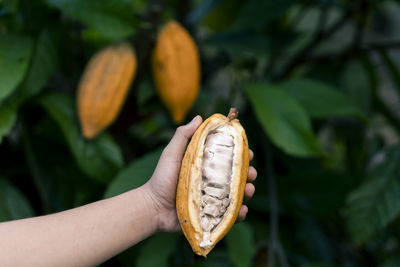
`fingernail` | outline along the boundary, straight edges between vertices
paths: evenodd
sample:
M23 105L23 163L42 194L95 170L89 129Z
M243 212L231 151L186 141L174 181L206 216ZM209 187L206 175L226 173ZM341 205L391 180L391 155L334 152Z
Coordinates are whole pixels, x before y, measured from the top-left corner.
M188 125L192 124L197 121L197 120L199 116L199 115L195 116L188 124Z

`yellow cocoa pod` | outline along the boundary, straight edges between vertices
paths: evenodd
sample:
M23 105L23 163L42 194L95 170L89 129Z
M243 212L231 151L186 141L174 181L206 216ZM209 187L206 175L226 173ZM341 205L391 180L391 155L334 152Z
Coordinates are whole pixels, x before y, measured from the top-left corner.
M202 123L194 134L187 148L182 162L176 196L176 210L181 227L194 252L199 255L206 256L212 249L226 234L236 221L242 204L249 166L249 151L246 133L237 119L237 110L232 108L227 118L220 114L214 114Z
M200 82L200 63L199 54L195 43L190 35L181 25L174 21L170 21L164 27L158 35L156 44L152 58L152 66L153 74L158 94L171 114L175 123L181 123L194 103L198 94Z
M112 123L118 114L126 97L136 71L136 58L133 49L129 43L122 43L114 45L108 46L94 55L87 64L79 84L77 100L79 117L81 124L83 134L86 138L91 139L98 135L101 131Z

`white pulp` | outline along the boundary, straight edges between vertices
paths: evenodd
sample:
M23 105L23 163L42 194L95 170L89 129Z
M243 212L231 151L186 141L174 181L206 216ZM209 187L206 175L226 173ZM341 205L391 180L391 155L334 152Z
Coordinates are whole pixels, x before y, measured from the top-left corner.
M203 157L202 174L202 183L201 187L202 191L201 200L200 223L203 233L203 239L199 246L204 247L211 245L213 243L210 239L211 232L217 227L223 218L230 202L230 188L232 172L234 141L233 136L227 133L227 129L221 128L216 131L208 135L206 139Z

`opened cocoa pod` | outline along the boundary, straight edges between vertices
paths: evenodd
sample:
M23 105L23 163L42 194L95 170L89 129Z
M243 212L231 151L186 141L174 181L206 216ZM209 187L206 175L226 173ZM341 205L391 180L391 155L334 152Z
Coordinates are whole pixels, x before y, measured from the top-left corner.
M236 117L238 113L236 109L232 108L227 117L220 114L214 114L203 122L195 132L187 148L182 162L176 196L176 208L179 221L184 234L196 254L206 256L213 248L227 233L236 221L243 201L244 191L247 179L249 164L249 152L248 143L245 131Z

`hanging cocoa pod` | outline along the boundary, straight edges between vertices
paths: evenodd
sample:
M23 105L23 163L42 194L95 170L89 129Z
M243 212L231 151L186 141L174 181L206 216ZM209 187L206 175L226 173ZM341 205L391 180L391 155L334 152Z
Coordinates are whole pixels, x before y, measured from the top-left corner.
M220 114L215 114L203 122L195 132L187 148L182 162L176 196L176 206L178 218L183 232L195 253L202 256L206 256L218 242L225 236L236 220L242 204L249 166L249 151L246 133L237 119L237 110L232 108L227 118Z
M136 58L133 49L129 43L123 43L115 45L111 45L100 51L91 58L85 69L78 88L78 94L77 98L78 106L78 113L81 124L83 134L86 138L91 139L98 135L101 131L112 123L117 116L127 95L130 86L136 71Z
M198 51L195 43L190 35L181 25L174 21L170 21L164 27L158 35L157 40L152 59L152 67L154 79L157 89L158 94L171 114L175 123L181 123L194 103L198 94L200 82L200 63Z

